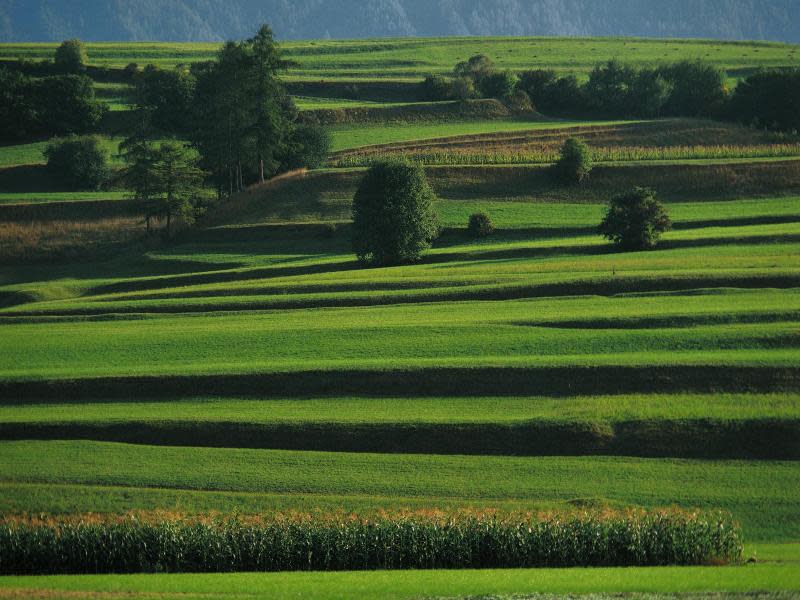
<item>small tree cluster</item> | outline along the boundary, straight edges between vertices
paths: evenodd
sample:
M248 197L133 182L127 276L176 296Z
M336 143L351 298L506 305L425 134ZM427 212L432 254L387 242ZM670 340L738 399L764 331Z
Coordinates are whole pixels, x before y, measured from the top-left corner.
M438 233L437 218L433 208L435 195L426 178L422 167L402 160L379 162L368 170L358 188L353 201L353 248L360 261L365 264L380 265L393 265L419 260L422 251L428 248Z
M645 250L654 248L657 244L661 234L671 229L671 221L663 205L657 201L654 191L648 188L638 187L629 192L616 195L611 200L605 216L598 229L599 233L611 241L620 248L626 250Z
M458 63L450 77L445 77L438 75L431 75L425 78L420 87L420 96L425 100L433 101L448 100L465 100L478 97L508 99L512 97L517 88L518 77L508 70L497 70L492 60L484 55L474 55L469 60Z

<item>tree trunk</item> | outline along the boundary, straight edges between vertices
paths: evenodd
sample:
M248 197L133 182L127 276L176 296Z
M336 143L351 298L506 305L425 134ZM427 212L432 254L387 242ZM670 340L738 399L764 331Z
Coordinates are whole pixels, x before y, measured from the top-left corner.
M260 159L259 164L259 179L262 184L265 181L264 176L264 163L263 159Z
M170 237L171 223L171 212L167 212L167 224L166 222L167 237Z

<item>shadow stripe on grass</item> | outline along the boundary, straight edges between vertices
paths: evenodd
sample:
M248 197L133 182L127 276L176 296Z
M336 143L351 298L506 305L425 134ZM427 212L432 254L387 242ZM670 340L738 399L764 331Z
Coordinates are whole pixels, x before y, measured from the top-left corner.
M800 420L766 418L723 421L715 419L654 419L611 422L561 422L544 420L513 424L480 423L476 424L404 424L400 423L360 424L327 423L323 424L203 422L186 422L36 423L0 424L0 440L86 440L155 445L385 453L539 456L575 456L610 455L662 458L799 460L800 456Z
M12 380L0 381L0 401L7 404L54 400L91 401L97 399L141 398L172 395L179 397L194 395L217 396L231 395L277 397L341 395L458 396L564 395L681 392L787 392L800 390L800 367L708 365L658 366L476 367L451 367L383 370L377 369L316 370L285 372L214 375L165 375L119 376L73 379Z

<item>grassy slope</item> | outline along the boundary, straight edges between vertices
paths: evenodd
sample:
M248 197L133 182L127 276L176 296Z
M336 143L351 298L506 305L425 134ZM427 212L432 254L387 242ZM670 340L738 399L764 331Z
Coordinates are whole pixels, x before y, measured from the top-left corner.
M459 61L479 53L486 53L502 67L517 70L538 67L548 67L577 72L586 72L597 62L623 56L629 61L648 64L665 60L702 57L736 74L738 69L762 66L797 65L796 47L790 44L609 38L449 38L311 41L287 41L282 44L288 57L300 63L300 67L289 73L289 79L364 78L418 79L431 72L448 72ZM209 59L220 45L212 43L112 43L87 43L91 64L121 67L132 61L143 65L151 62L168 65ZM5 44L0 47L0 58L49 58L55 50L55 44Z
M402 497L423 498L432 503L482 500L487 506L510 501L533 504L591 498L622 504L728 509L741 521L749 540L795 540L800 534L796 490L800 482L800 472L793 461L708 461L595 457L509 457L359 454L268 450L156 447L98 442L24 441L0 443L0 471L4 482L129 487L129 508L136 508L136 488L155 488L299 495L322 495L393 498L393 506L404 506ZM14 503L13 486L4 493L5 503ZM105 510L101 505L85 505L80 512ZM40 510L54 510L52 505Z
M223 598L242 598L280 600L301 597L311 600L366 599L409 600L422 597L470 597L503 594L580 594L640 592L657 593L726 592L798 590L800 584L796 564L761 564L737 569L726 567L688 567L506 570L464 571L413 571L361 573L279 573L267 574L95 576L11 577L0 578L0 588L14 588L17 598L35 597L36 590L47 589L76 593L123 591L156 594L161 598Z

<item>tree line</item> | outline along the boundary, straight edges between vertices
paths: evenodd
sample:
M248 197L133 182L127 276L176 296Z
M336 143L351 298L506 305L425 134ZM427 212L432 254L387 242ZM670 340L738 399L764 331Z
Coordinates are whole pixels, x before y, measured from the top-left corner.
M643 67L612 60L596 65L582 84L574 74L561 74L551 69L535 69L516 74L508 70L500 70L486 55L477 55L456 65L450 76L433 75L426 77L420 86L420 97L425 100L465 100L473 98L499 98L518 106L528 103L543 113L573 117L706 117L731 120L754 126L782 131L800 131L800 68L761 69L743 78L732 91L728 88L726 74L716 66L701 60L687 60L650 67Z

